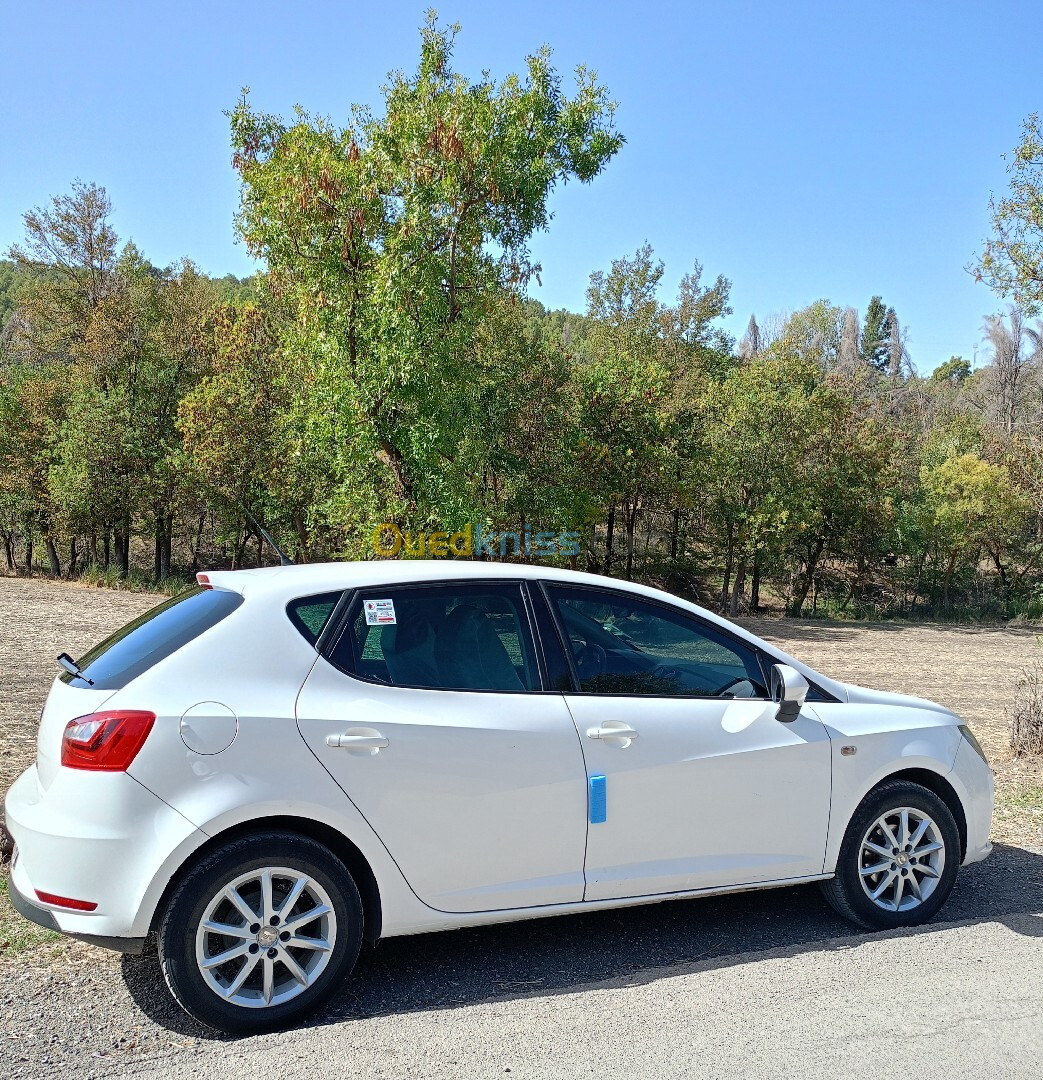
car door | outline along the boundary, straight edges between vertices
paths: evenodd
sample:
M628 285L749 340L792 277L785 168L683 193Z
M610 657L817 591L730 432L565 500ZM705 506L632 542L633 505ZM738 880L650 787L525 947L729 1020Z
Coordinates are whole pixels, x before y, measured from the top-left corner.
M587 901L801 878L821 874L829 815L831 766L830 742L824 727L806 708L793 723L780 723L763 684L764 676L755 651L745 643L675 607L620 591L546 583L545 592L573 662L578 689L565 695L582 744L589 786L589 820L585 868Z
M385 587L357 592L345 613L339 638L314 665L297 703L298 726L309 747L373 827L416 894L431 907L448 912L467 912L581 901L587 812L584 763L571 716L560 693L544 691L525 595L519 582L493 582Z

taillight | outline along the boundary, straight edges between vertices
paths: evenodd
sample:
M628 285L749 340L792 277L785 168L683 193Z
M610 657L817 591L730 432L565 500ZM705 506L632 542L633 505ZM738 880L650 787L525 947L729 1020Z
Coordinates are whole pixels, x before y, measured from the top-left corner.
M109 710L94 713L70 721L66 727L62 740L61 764L71 768L102 771L126 771L144 743L156 719L153 712L134 710Z
M207 590L214 589L207 574L203 572L198 572L196 576L197 583L202 589Z

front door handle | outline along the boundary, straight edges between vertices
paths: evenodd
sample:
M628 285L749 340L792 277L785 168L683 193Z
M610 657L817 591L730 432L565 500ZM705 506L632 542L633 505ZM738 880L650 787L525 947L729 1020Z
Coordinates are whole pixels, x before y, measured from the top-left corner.
M378 754L379 750L389 745L389 740L374 729L349 729L346 733L328 735L325 740L327 745L334 748L341 748L353 752L368 755Z
M610 745L625 748L630 746L632 741L638 737L639 733L624 722L618 721L606 721L601 726L589 728L586 733L589 738L606 742Z

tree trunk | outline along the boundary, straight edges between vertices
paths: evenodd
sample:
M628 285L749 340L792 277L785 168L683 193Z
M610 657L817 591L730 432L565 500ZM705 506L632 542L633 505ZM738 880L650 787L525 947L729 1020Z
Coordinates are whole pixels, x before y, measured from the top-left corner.
M45 538L45 544L48 557L50 573L52 577L59 578L62 572L61 565L56 546L52 537L48 535Z
M155 535L154 570L156 583L164 581L169 577L170 572L173 520L173 516L169 514L157 514L155 525Z
M612 569L611 567L613 551L613 538L615 519L615 505L613 504L609 512L607 522L606 545L606 553L603 573L607 576L611 576Z
M11 533L6 533L4 539L4 547L7 566L9 572L13 574L17 571L17 565L15 560L14 547L14 535Z
M633 571L635 547L636 520L639 512L639 505L636 498L632 504L626 511L626 530L627 548L625 577L628 581L633 580Z
M670 552L671 560L676 560L678 556L680 529L680 509L674 508L672 515L672 523Z
M74 536L70 541L68 569L68 574L70 579L74 577L77 567L78 554L77 547L77 540Z
M122 579L126 579L129 575L129 551L130 533L129 522L124 522L118 529L114 530L114 538L116 551L117 569L118 576Z
M1010 599L1010 584L1007 572L1007 568L1003 565L998 551L989 549L989 553L993 561L999 575L1001 584L1001 592L1004 603L1008 603Z
M943 580L943 609L947 612L950 608L950 596L951 584L959 554L955 552L950 557L945 568Z
M34 542L31 535L26 538L26 574L31 577L33 572L33 564Z
M97 529L92 529L89 536L89 555L92 566L99 566L99 551Z
M726 558L720 603L721 612L727 610L729 599L729 589L733 564L734 536L734 523L729 523L727 530Z
M729 609L729 615L734 616L739 615L741 602L744 595L744 591L747 567L747 559L745 554L740 557L730 598Z
M761 562L760 551L755 557L752 574L751 587L751 599L750 603L751 611L755 613L761 611L760 596L761 570Z
M103 538L103 567L105 571L108 571L111 561L111 537L110 530L106 527Z
M193 571L198 570L202 536L206 518L206 511L199 514L196 536L193 546L191 567Z
M815 570L825 544L824 538L819 538L815 542L808 554L808 560L805 569L798 578L791 601L789 614L793 617L800 617L814 578Z
M294 527L298 538L299 548L297 555L298 562L308 562L309 537L307 527L303 516L299 511L294 513L293 520Z

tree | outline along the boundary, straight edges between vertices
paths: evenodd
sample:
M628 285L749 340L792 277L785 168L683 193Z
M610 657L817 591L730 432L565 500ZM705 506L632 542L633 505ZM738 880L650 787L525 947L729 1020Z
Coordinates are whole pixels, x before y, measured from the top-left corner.
M961 356L952 356L949 360L939 365L931 375L931 381L939 384L960 386L971 376L971 364Z
M295 556L302 561L312 556L317 511L329 494L329 484L322 481L332 448L312 436L304 402L310 399L308 384L312 377L293 355L280 347L278 330L271 312L252 303L221 305L214 314L205 348L207 359L205 375L181 397L176 424L182 438L192 481L198 485L205 504L217 505L223 519L234 524L233 566L239 563L252 527L247 523L246 512L263 521L271 533L294 537Z
M48 209L38 207L22 215L26 234L24 244L11 247L9 255L28 279L19 297L23 343L33 362L67 361L78 356L86 339L92 317L108 294L116 264L118 239L109 221L111 203L104 188L77 180L69 194L54 197Z
M834 370L839 364L843 326L845 321L845 311L824 299L816 301L805 308L791 314L784 324L781 337L787 349L792 350L806 361L814 364L824 372Z
M721 275L711 284L702 285L702 266L697 263L681 281L675 304L665 305L657 298L665 268L646 242L632 257L613 260L609 272L592 273L588 289L587 335L575 377L579 409L578 477L599 517L607 523L603 572L612 573L617 512L621 512L626 541L625 576L633 577L637 520L668 502L673 513L672 542L676 552L680 505L689 482L700 426L694 405L706 377L732 366L734 342L721 332L715 321L731 311L728 302L730 283Z
M299 112L291 123L253 110L245 95L231 115L234 162L243 183L239 226L251 250L268 264L273 289L293 313L281 331L281 346L298 352L316 373L314 413L326 419L325 441L336 448L337 515L348 532L378 505L381 515L424 524L454 515L473 483L455 464L458 443L480 421L468 385L469 344L503 291L518 289L538 270L527 249L531 236L548 225L547 198L558 183L592 180L623 143L613 124L614 106L593 74L579 68L575 96L566 96L546 48L528 59L526 76L471 82L451 69L456 27L441 29L431 14L424 29L420 63L414 74L394 73L384 92L384 114L378 118L357 107L344 128Z
M763 346L760 328L754 315L752 313L745 334L739 345L738 352L739 356L745 359L755 356L760 352Z
M985 462L976 453L968 452L945 460L934 466L924 465L921 469L921 482L924 492L929 528L941 552L942 586L942 603L947 609L950 605L952 580L960 560L984 548L992 557L1006 587L1006 572L1003 562L1006 550L1032 508L1028 499L1017 489L1006 466Z
M838 354L838 368L848 373L854 373L858 368L862 359L860 349L858 319L855 309L850 307L845 310L842 324Z
M1022 141L1008 160L1007 171L1010 178L1008 194L997 202L994 196L989 200L993 231L973 269L978 280L984 280L998 295L1011 298L1026 315L1037 315L1043 310L1043 128L1038 114L1033 113L1023 124Z
M1017 307L1010 307L1006 323L1001 315L987 316L984 326L987 341L992 350L991 362L982 372L983 406L987 416L1009 437L1017 428L1032 377L1043 364L1043 324L1038 324L1035 328L1028 326L1023 313Z
M874 295L870 300L864 317L861 337L860 354L871 366L882 372L886 372L888 368L888 328L887 323L889 310L878 295Z

